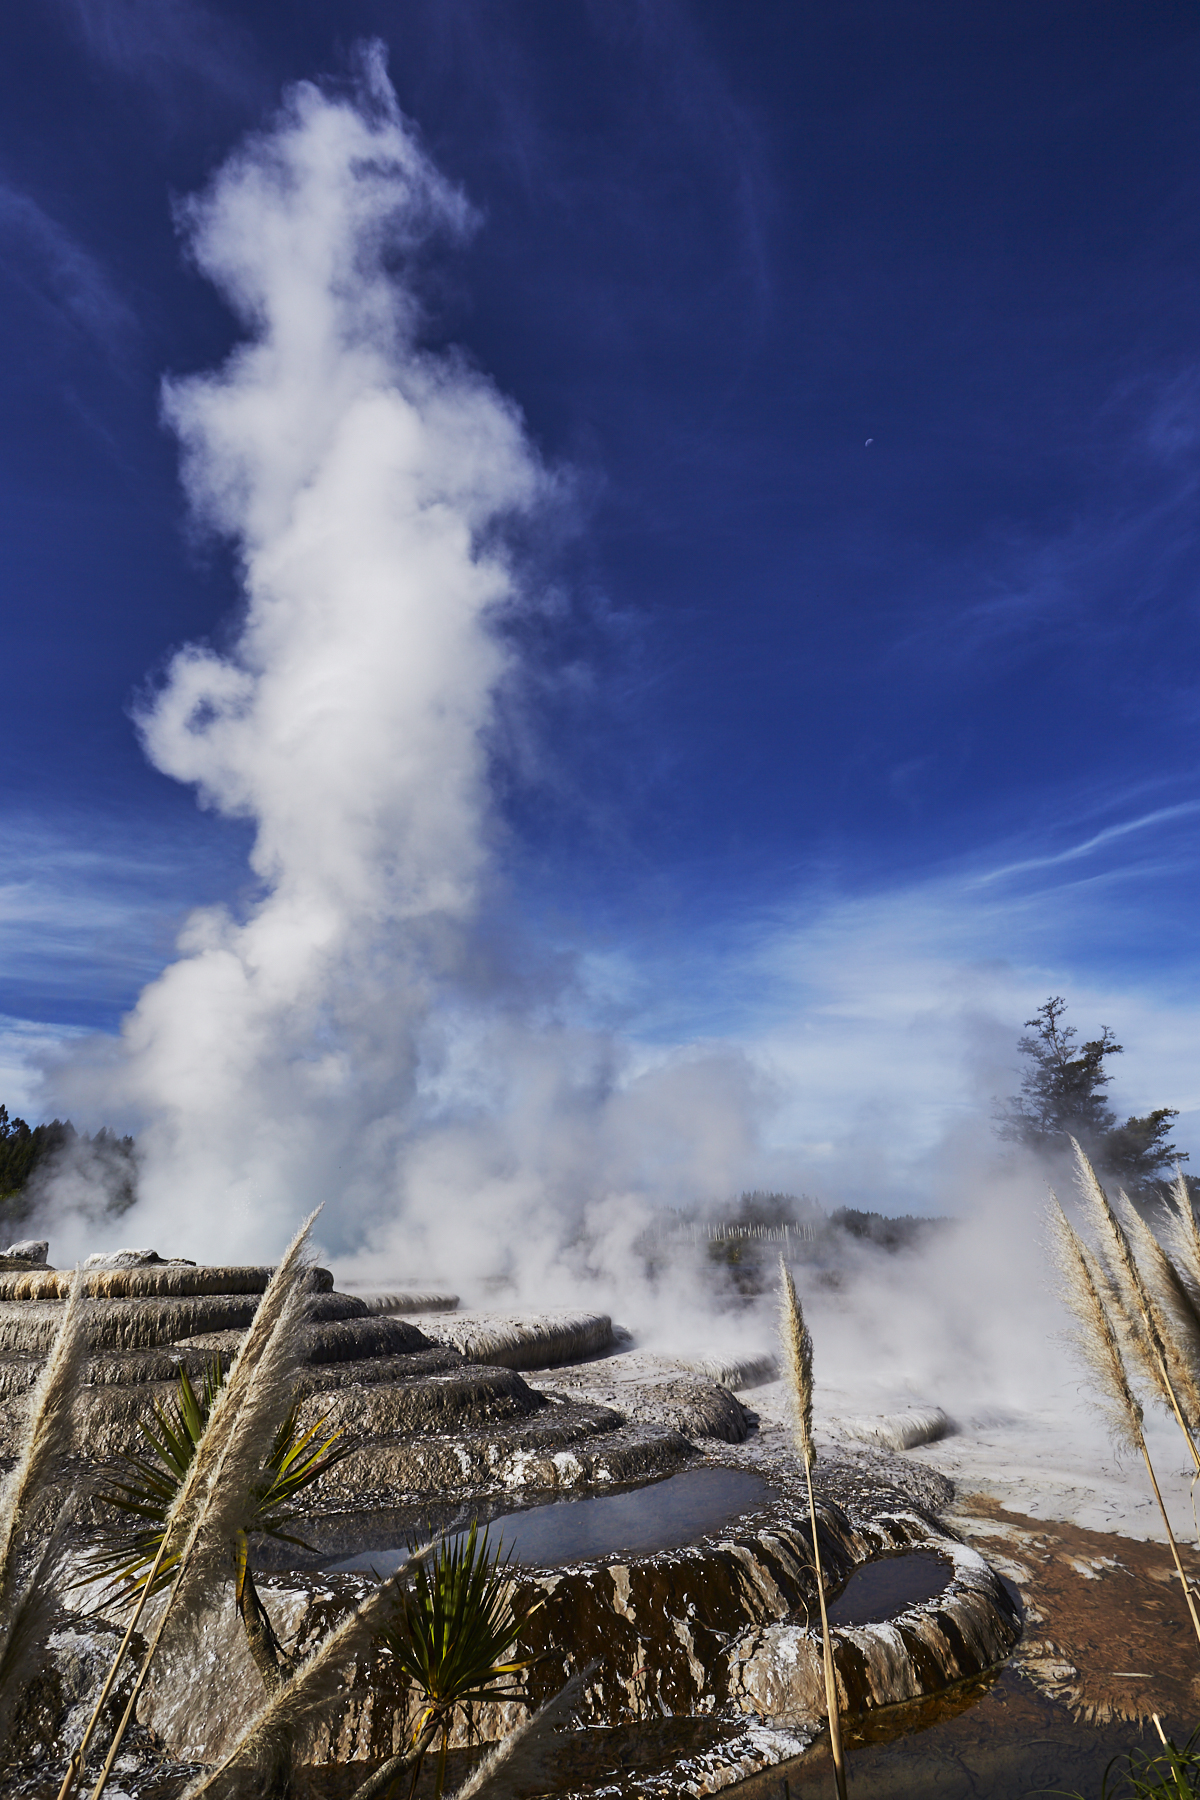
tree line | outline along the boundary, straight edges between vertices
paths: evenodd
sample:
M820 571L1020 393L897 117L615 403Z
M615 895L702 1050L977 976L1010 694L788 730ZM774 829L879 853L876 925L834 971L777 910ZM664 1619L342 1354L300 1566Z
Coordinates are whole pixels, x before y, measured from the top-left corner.
M38 1195L53 1175L73 1164L90 1177L93 1186L103 1193L105 1211L123 1212L135 1202L137 1185L136 1141L131 1135L121 1136L105 1127L93 1134L79 1133L70 1121L57 1119L31 1126L22 1117L10 1117L7 1107L0 1103L0 1231L19 1225L30 1213Z

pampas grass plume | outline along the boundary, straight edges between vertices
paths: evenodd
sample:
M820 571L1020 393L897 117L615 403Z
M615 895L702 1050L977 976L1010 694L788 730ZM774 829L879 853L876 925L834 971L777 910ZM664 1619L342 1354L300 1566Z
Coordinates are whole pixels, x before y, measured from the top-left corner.
M302 1724L334 1696L343 1682L348 1666L366 1651L391 1613L397 1592L417 1560L429 1553L426 1547L411 1557L331 1633L249 1723L220 1763L187 1787L181 1800L247 1800L264 1792Z
M1062 1297L1078 1322L1077 1348L1095 1380L1112 1436L1118 1443L1137 1451L1143 1447L1143 1410L1130 1385L1116 1333L1100 1292L1101 1276L1088 1251L1067 1218L1056 1196L1052 1196L1051 1224L1054 1258L1061 1280Z
M1076 1139L1071 1138L1080 1189L1095 1225L1108 1274L1119 1298L1119 1315L1128 1332L1130 1344L1152 1385L1158 1389L1169 1408L1176 1412L1183 1432L1188 1435L1170 1371L1172 1359L1166 1339L1170 1332L1142 1276L1125 1230L1113 1208L1091 1162Z
M806 1324L790 1270L781 1255L780 1336L788 1382L796 1448L805 1468L811 1470L816 1460L812 1423L813 1395L812 1339Z
M74 1435L73 1401L88 1347L81 1285L77 1276L68 1295L53 1347L30 1395L27 1420L15 1464L0 1492L0 1604L13 1579L16 1554L48 1484L72 1446Z
M24 1582L6 1595L0 1614L0 1746L8 1741L13 1715L27 1685L38 1672L43 1647L51 1629L58 1604L58 1590L53 1576L64 1552L75 1509L75 1496L70 1496L58 1512L53 1526Z
M1116 1206L1144 1277L1157 1333L1165 1352L1171 1383L1192 1432L1200 1425L1200 1318L1182 1279L1156 1237L1123 1191L1119 1193Z
M796 1451L805 1471L813 1552L813 1562L821 1624L823 1671L831 1752L838 1800L846 1800L847 1786L838 1707L838 1693L826 1604L812 1471L816 1460L812 1426L813 1394L812 1342L785 1258L780 1256L780 1339L790 1390Z
M169 1531L188 1523L236 1427L247 1398L260 1383L260 1365L282 1319L296 1324L297 1287L308 1266L308 1235L320 1208L306 1217L274 1271L228 1373L217 1394L201 1444L176 1495L167 1521Z
M1189 1188L1181 1169L1177 1167L1175 1181L1172 1186L1173 1210L1169 1212L1166 1233L1168 1244L1195 1305L1200 1309L1200 1229L1198 1229Z
M1142 1454L1164 1526L1198 1643L1200 1639L1200 1617L1144 1437L1142 1407L1131 1389L1116 1332L1101 1293L1102 1277L1097 1265L1065 1216L1057 1198L1052 1196L1051 1221L1054 1255L1062 1280L1063 1297L1079 1323L1078 1347L1100 1390L1114 1440Z
M178 1632L196 1618L204 1592L226 1554L231 1521L244 1513L247 1497L261 1472L262 1456L294 1397L294 1380L300 1357L299 1331L308 1307L307 1242L316 1211L303 1222L273 1274L229 1372L218 1392L205 1430L166 1520L164 1551L179 1546L177 1572L91 1798L100 1800L150 1667L170 1621ZM59 1799L68 1793L70 1770Z
M0 1743L5 1740L13 1712L35 1670L52 1621L57 1597L53 1580L73 1508L73 1500L59 1507L53 1529L22 1581L17 1570L31 1530L74 1442L73 1399L88 1347L81 1285L77 1275L69 1290L55 1342L29 1398L28 1409L15 1463L0 1492Z
M210 1456L204 1457L203 1488L192 1524L195 1546L188 1571L180 1570L176 1629L191 1623L202 1604L208 1582L226 1567L228 1548L247 1515L256 1484L261 1481L264 1454L295 1400L297 1379L302 1359L301 1329L308 1315L308 1287L302 1275L294 1280L276 1319L274 1331L261 1350L251 1376L244 1385L240 1404ZM204 1456L207 1431L198 1446L196 1462Z

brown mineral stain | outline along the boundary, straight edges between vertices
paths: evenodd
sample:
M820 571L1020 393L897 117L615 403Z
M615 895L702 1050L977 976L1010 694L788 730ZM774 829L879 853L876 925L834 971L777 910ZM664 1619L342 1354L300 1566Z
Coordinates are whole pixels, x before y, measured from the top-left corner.
M1012 1661L1045 1693L1067 1704L1076 1718L1090 1722L1147 1719L1153 1712L1193 1721L1200 1705L1200 1651L1168 1546L1010 1512L986 1496L968 1496L957 1505L953 1522L962 1535L1019 1588L1026 1610L1026 1631ZM1200 1580L1200 1558L1194 1549L1181 1544L1181 1556L1188 1576Z

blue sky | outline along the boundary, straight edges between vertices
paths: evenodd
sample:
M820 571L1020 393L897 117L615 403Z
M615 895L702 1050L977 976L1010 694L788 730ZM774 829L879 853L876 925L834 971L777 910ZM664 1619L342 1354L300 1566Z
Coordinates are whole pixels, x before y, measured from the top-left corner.
M1113 1096L1133 1109L1169 1102L1200 1118L1193 907L1200 852L1196 753L1200 436L1200 15L1184 4L841 5L319 0L288 8L165 0L49 0L6 22L0 70L0 514L4 529L5 763L0 799L0 1068L17 1105L98 1110L86 1087L39 1073L47 1045L116 1032L196 908L254 909L265 879L247 866L255 820L197 806L195 784L152 765L135 730L182 644L229 650L242 618L237 557L189 505L161 384L218 366L245 330L188 248L180 210L300 79L347 80L356 42L381 38L398 101L428 159L475 210L473 226L424 243L403 264L433 352L458 351L516 405L554 493L511 548L529 604L501 622L509 666L488 726L488 917L510 1001L572 1028L617 1033L627 1072L726 1045L757 1060L773 1095L744 1168L850 1192L852 1156L873 1145L889 1196L914 1206L945 1133L1007 1080L1020 1022L1048 992L1065 992L1085 1033L1107 1021L1128 1046ZM102 1099L138 1127L144 1099Z

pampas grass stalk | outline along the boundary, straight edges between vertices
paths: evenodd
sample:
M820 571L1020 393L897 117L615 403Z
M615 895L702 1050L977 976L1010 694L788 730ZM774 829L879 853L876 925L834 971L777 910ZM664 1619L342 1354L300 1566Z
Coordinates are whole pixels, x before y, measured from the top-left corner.
M83 1772L89 1747L128 1650L131 1641L168 1549L168 1536L164 1533L156 1558L141 1588L123 1637L111 1664L80 1742L72 1753L56 1800L67 1800Z
M1200 1644L1200 1621L1143 1433L1143 1410L1131 1387L1114 1325L1104 1301L1092 1258L1067 1218L1056 1197L1052 1198L1051 1220L1054 1254L1061 1279L1063 1297L1079 1324L1076 1343L1100 1393L1112 1435L1118 1443L1141 1452L1164 1526L1197 1639Z
M27 1421L16 1462L0 1493L0 1606L13 1581L18 1551L54 1469L70 1450L74 1437L73 1400L88 1346L84 1325L85 1311L80 1281L77 1276L70 1290L54 1343L30 1398Z
M245 1727L224 1759L187 1788L181 1800L246 1800L266 1792L301 1725L336 1694L349 1664L366 1652L391 1612L397 1591L416 1561L428 1553L428 1546L409 1557L399 1569L329 1634L286 1683Z
M1176 1166L1176 1179L1172 1186L1174 1212L1168 1214L1167 1234L1170 1247L1195 1304L1200 1308L1200 1230L1197 1225L1189 1188L1181 1168Z
M1187 1424L1186 1434L1196 1467L1200 1471L1200 1458L1193 1438L1200 1420L1200 1317L1180 1275L1157 1238L1124 1192L1119 1190L1116 1205L1127 1236L1131 1244L1155 1310L1155 1324L1167 1356L1173 1385Z
M816 1457L812 1428L813 1383L812 1364L812 1340L806 1324L790 1270L781 1255L780 1337L790 1391L796 1449L806 1475L815 1571L821 1623L824 1679L831 1748L838 1800L846 1800L847 1791L836 1682L825 1599L812 1473Z
M70 1287L54 1345L33 1389L15 1463L0 1491L0 1742L23 1687L35 1670L38 1654L49 1629L55 1603L53 1577L71 1508L61 1508L53 1530L24 1580L19 1580L19 1564L31 1530L42 1510L45 1496L74 1442L73 1399L88 1346L81 1286L77 1276Z
M1072 1137L1080 1187L1089 1208L1109 1264L1131 1335L1153 1384L1157 1386L1174 1415L1187 1444L1195 1467L1200 1473L1200 1455L1180 1403L1178 1388L1182 1383L1181 1369L1183 1360L1168 1321L1140 1271L1125 1229L1118 1219L1091 1162L1078 1142ZM1158 1247L1152 1235L1143 1227L1144 1234Z
M194 1616L203 1579L231 1533L231 1523L243 1514L247 1498L260 1474L263 1451L294 1398L294 1381L299 1359L298 1334L307 1312L307 1240L316 1212L307 1217L275 1270L229 1372L213 1404L206 1429L167 1518L164 1542L181 1546L176 1574L91 1799L100 1800L169 1619L182 1596L185 1616ZM199 1562L198 1579L192 1580L192 1561Z
M73 1495L59 1511L53 1528L42 1547L26 1579L4 1608L3 1630L0 1634L0 1746L7 1741L14 1711L26 1687L38 1670L40 1654L53 1622L58 1596L53 1574L63 1550L77 1499Z

